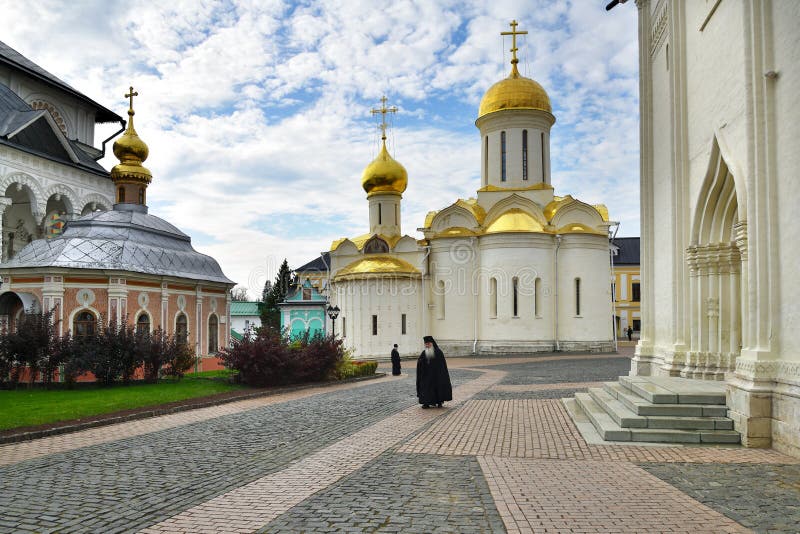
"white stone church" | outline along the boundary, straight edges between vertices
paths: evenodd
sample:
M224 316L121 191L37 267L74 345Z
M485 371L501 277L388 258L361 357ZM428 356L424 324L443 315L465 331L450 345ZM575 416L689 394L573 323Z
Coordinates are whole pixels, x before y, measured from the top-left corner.
M800 289L796 274L800 228L796 220L800 190L800 100L800 2L785 0L718 1L638 0L640 57L642 253L642 331L631 374L726 380L729 413L746 446L770 446L800 457Z
M550 132L555 120L547 93L538 82L520 75L517 68L516 43L516 23L512 23L513 55L510 75L489 88L481 100L476 125L481 135L474 149L482 151L481 182L476 197L459 199L440 210L428 213L422 229L424 240L404 235L401 229L401 203L409 179L406 169L389 155L385 141L376 159L366 167L361 181L369 203L369 232L358 237L334 241L330 253L330 301L341 310L336 329L359 357L387 358L394 342L402 354L419 354L423 335L433 335L448 355L511 353L562 350L611 351L614 347L607 209L602 205L592 206L570 196L555 196L551 180ZM385 98L379 114L396 110L386 108Z

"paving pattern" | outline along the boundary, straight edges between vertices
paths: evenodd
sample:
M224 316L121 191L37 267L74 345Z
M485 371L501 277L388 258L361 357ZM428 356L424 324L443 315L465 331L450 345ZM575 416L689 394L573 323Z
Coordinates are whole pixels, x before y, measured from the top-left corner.
M641 468L684 492L688 495L757 532L800 532L800 465L707 464L641 464Z
M459 532L748 532L797 532L800 519L800 460L769 450L706 446L659 447L586 444L558 399L628 372L629 360L623 356L562 354L521 357L449 360L456 400L442 409L421 410L415 399L413 362L404 362L404 376L304 390L0 447L0 532Z

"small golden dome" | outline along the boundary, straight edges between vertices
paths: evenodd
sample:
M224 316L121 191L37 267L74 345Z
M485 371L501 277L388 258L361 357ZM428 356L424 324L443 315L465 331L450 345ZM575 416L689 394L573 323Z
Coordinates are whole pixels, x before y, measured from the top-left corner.
M362 186L368 195L375 193L387 192L401 194L407 189L408 177L407 172L403 166L389 155L384 139L379 155L365 168L362 177Z
M114 182L131 182L149 184L152 179L151 172L142 165L149 155L149 149L145 142L140 139L134 127L133 117L135 113L132 107L132 97L138 95L131 86L130 93L125 96L130 97L131 101L128 112L129 118L126 130L114 143L113 148L114 155L120 160L120 164L113 167L111 171L111 177Z
M510 76L496 83L484 94L479 107L479 118L492 112L510 109L527 109L540 110L552 113L549 97L543 87L537 82L529 78L524 77L519 74L516 64L514 64Z

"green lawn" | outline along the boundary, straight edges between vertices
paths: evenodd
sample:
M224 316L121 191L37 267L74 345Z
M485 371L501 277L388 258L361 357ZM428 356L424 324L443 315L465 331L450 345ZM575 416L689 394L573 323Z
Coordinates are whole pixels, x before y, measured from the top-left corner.
M185 377L182 381L165 380L155 384L136 384L128 386L119 385L112 387L82 386L72 390L26 390L23 385L19 390L0 390L0 430L79 418L135 408L158 405L185 399L206 396L242 388L224 381Z

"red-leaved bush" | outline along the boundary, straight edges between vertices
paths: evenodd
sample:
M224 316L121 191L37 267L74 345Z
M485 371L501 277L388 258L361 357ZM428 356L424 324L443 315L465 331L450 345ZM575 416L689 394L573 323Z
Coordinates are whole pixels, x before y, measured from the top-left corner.
M345 356L342 341L329 336L302 337L291 342L274 329L261 329L255 337L247 335L240 341L234 341L232 347L221 351L220 357L226 367L239 372L239 379L242 383L255 387L273 386L318 381L334 378L335 365Z

